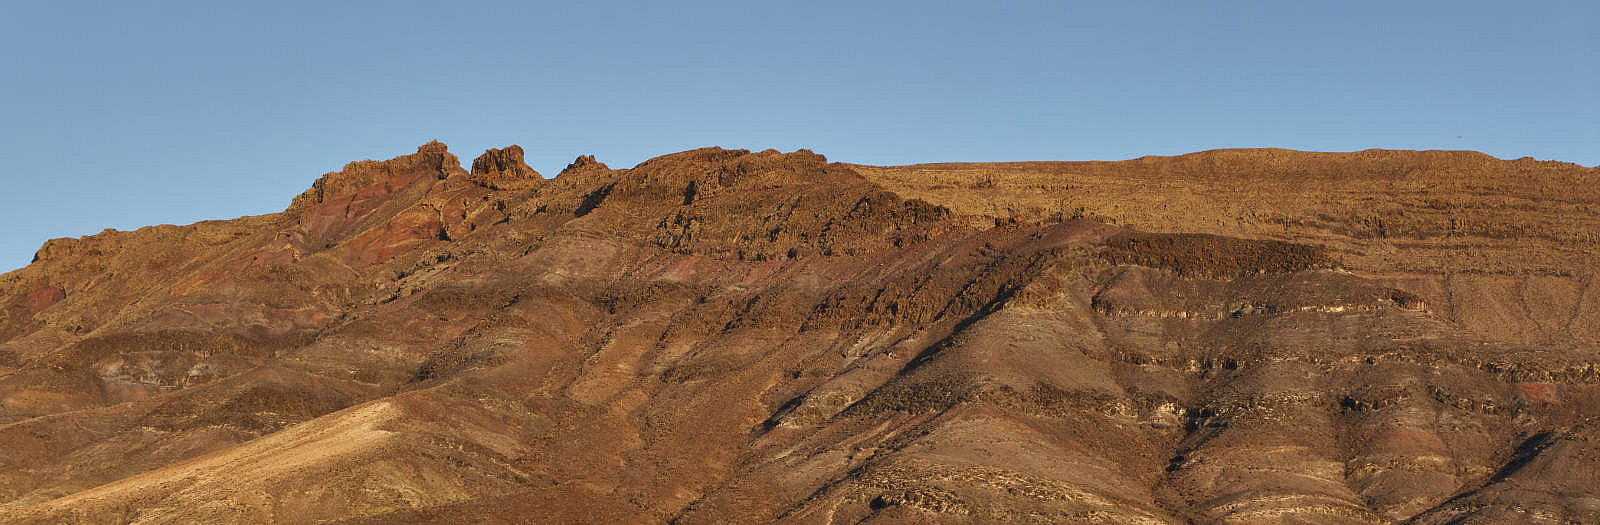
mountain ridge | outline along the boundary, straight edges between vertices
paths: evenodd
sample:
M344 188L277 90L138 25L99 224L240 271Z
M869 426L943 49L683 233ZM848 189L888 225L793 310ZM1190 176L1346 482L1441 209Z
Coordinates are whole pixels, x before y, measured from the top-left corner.
M316 521L593 521L605 518L636 521L939 522L1099 520L1105 522L1491 522L1530 512L1590 520L1594 466L1561 459L1592 455L1599 404L1600 298L1591 292L1600 210L1595 168L1432 152L1328 154L1272 150L1231 150L1116 162L939 164L881 167L834 163L815 153L696 148L616 171L584 155L550 180L525 165L518 146L486 150L466 170L441 142L387 161L357 161L324 176L280 213L47 241L31 266L0 276L0 514L16 522Z

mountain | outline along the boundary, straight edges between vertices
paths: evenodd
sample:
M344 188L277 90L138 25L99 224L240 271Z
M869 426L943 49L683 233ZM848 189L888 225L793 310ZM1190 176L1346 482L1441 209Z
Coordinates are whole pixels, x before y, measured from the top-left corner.
M9 523L930 523L1411 523L1600 522L1600 290L1594 289L1600 250L1600 169L1468 152L1225 150L1123 161L942 164L884 167L832 163L810 151L691 150L616 170L586 155L549 180L525 164L519 146L488 150L467 168L436 141L390 161L357 161L321 178L280 213L48 241L28 267L0 276L0 520Z

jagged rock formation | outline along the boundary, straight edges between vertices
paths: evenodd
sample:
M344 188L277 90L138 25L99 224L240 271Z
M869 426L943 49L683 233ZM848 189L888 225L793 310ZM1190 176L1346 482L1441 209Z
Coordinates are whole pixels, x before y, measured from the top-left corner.
M536 182L542 180L541 176L524 162L524 153L520 146L514 145L501 149L490 149L472 162L472 181L493 189L509 189L519 182L532 181Z
M562 177L571 175L580 176L584 173L604 173L610 170L605 164L598 161L594 155L579 155L573 162L568 164L557 176Z
M524 164L520 146L488 150L465 171L441 143L385 162L360 161L325 176L278 214L49 241L30 266L0 277L0 521L21 523L338 522L736 522L1467 523L1599 521L1600 297L1592 291L1600 220L1600 171L1567 164L1498 160L1472 153L1374 151L1344 154L1238 149L1113 163L970 164L876 167L835 164L812 152L691 150L615 171L586 155L547 181Z

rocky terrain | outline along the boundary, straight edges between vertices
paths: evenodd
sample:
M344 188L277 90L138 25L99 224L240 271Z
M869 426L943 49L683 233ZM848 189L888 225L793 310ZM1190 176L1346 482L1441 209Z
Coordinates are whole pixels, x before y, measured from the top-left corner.
M1466 152L1225 150L1115 162L947 164L883 167L830 163L817 153L695 149L616 170L586 155L549 180L526 165L517 146L487 151L466 168L437 141L389 161L357 161L324 176L280 213L48 241L28 267L0 276L0 523L56 523L1600 523L1600 290L1594 289L1600 245L1600 169Z

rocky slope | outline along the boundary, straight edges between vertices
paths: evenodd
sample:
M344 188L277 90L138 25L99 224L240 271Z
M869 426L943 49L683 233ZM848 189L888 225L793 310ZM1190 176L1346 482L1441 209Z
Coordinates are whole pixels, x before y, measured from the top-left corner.
M9 523L785 522L1411 523L1600 522L1600 291L1592 291L1600 242L1600 169L1458 152L1229 150L1105 163L958 164L880 167L834 164L811 152L689 150L616 171L586 155L549 180L527 167L517 146L487 151L466 168L438 142L392 160L355 162L322 178L278 214L48 241L29 267L0 276L0 520Z

